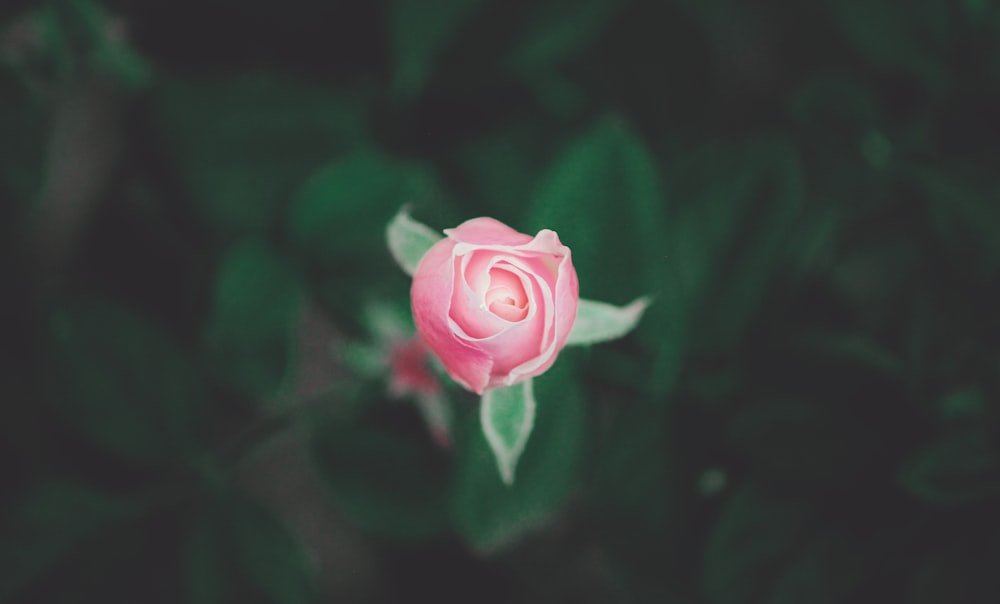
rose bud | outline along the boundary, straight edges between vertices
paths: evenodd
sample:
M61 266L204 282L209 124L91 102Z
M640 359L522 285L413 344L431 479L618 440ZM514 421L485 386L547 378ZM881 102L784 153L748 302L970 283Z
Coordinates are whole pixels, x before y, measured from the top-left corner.
M418 331L455 381L480 395L489 388L512 385L542 373L550 367L565 344L575 320L579 301L577 276L571 260L570 249L562 244L555 232L544 228L534 237L520 233L492 218L475 218L444 232L448 236L434 244L420 260L414 272L411 293L412 311Z

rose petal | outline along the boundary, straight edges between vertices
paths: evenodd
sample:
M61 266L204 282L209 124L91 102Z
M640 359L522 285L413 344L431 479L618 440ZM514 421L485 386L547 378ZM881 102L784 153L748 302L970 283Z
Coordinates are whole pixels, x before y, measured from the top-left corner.
M485 262L481 263L482 279L473 276L474 284L470 284L464 279L458 279L452 296L450 309L447 309L449 316L459 328L459 336L468 339L480 339L494 335L509 326L509 322L489 312L485 300L485 293L488 286L490 258L484 255ZM464 274L469 266L478 263L474 253L455 260L457 270Z
M433 246L423 257L415 270L411 291L411 302L415 323L421 335L440 360L451 377L466 388L480 394L485 390L489 382L493 363L488 353L459 339L454 332L447 311L451 303L455 272L452 254L455 242L445 238Z
M521 233L502 223L492 218L481 217L468 220L453 229L448 229L443 232L455 242L471 243L477 245L518 245L532 241L531 236Z
M522 309L526 307L527 295L519 277L515 275L504 267L504 263L497 263L489 270L490 286L486 293L486 301L488 305L501 299L506 300L509 305Z
M537 357L533 358L510 370L506 384L512 384L525 378L538 375L547 370L554 362L558 353L564 346L575 320L579 296L577 275L573 268L568 247L566 253L559 263L557 274L558 274L552 305L552 313L554 317L554 325L552 331L546 330L546 336L551 334L551 338Z

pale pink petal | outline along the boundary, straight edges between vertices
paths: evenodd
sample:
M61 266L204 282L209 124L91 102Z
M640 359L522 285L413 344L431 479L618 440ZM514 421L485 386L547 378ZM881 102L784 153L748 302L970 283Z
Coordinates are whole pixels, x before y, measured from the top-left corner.
M468 243L479 245L519 245L532 241L531 236L518 232L510 227L492 218L482 217L468 220L453 229L448 229L443 232L451 239L457 242Z
M459 339L454 332L448 315L455 275L452 253L455 243L447 238L433 246L422 258L415 271L411 291L411 302L414 319L418 330L425 341L438 357L451 377L468 389L481 394L489 382L493 362L486 352Z
M548 369L554 362L558 353L564 346L575 320L579 297L577 276L568 250L560 262L553 306L555 318L552 333L552 339L548 341L539 355L512 369L503 384L510 385L528 377L539 375Z
M469 283L464 279L456 279L455 287L451 300L449 315L458 328L458 335L463 338L474 339L489 337L508 327L508 322L489 312L485 300L485 293L489 283L489 263L491 258L484 254L485 262L481 267L482 280L473 274L474 285ZM473 253L456 260L456 270L464 273L467 265L477 262L469 258L477 255Z

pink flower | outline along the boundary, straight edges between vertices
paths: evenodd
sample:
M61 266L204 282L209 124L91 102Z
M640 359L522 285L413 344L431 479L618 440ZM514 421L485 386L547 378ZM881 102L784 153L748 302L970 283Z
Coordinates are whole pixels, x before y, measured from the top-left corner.
M475 218L445 232L447 237L437 242L424 254L415 270L411 291L411 303L416 326L423 339L458 383L479 394L490 388L515 384L542 373L550 367L565 344L575 320L579 301L577 276L571 261L570 249L563 245L554 231L544 229L534 237L520 233L492 218Z

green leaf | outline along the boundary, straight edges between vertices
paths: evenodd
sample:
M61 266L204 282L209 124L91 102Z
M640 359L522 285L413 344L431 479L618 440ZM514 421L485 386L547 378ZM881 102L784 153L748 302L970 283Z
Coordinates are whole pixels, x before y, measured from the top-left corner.
M126 43L125 36L114 30L118 29L114 15L110 14L98 3L88 0L72 0L61 5L66 9L64 16L73 22L70 27L77 26L84 31L88 40L90 61L94 67L118 78L120 82L131 88L145 87L150 82L150 65Z
M648 259L659 250L665 251L663 203L664 197L659 183L658 168L649 153L628 127L614 119L605 119L567 147L556 159L534 195L527 221L533 230L549 228L558 232L562 241L572 249L574 265L580 277L581 294L588 298L605 300L616 303L644 293L658 294L654 288L662 282L661 268ZM636 270L620 270L624 266Z
M422 427L405 433L393 429L394 424L421 425L413 408L372 402L359 416L355 408L323 419L311 431L310 448L317 472L324 482L339 510L365 530L378 535L407 540L426 538L439 532L447 526L446 503L447 457L429 438ZM400 414L410 421L404 422Z
M22 85L14 79L12 73L0 69L0 194L8 190L4 211L6 215L15 206L14 201L20 201L20 205L27 206L29 200L34 200L42 186L43 174L45 162L46 118L47 111L41 102L33 102ZM3 226L12 225L13 221Z
M648 298L643 297L635 300L631 304L620 307L596 301L580 299L575 321L566 343L568 345L575 345L592 344L620 338L633 330L640 320L644 312L650 303Z
M973 175L954 174L933 166L914 166L906 172L924 192L927 200L927 208L932 228L951 248L960 250L974 245L971 256L979 257L984 256L994 265L1000 264L1000 207L996 202L996 196L989 193L985 187L980 188Z
M775 494L753 487L745 487L730 499L708 540L703 580L705 592L714 604L747 604L761 601L787 559L795 555L801 541L807 534L809 523L808 509L802 503L781 498Z
M512 485L514 481L516 465L533 429L536 407L531 378L513 386L492 388L483 393L480 408L480 419L484 435L494 454L501 477L505 484Z
M306 178L331 157L356 145L363 137L366 120L364 104L335 91L269 75L247 75L228 78L199 81L160 80L157 110L162 129L171 150L182 168L182 176L193 198L195 208L208 223L226 235L266 234L280 216L282 207Z
M655 395L639 398L612 395L600 417L605 428L599 436L593 457L593 471L587 482L587 504L595 516L587 523L595 528L600 545L615 571L632 584L661 591L664 581L664 569L685 563L692 555L684 537L689 526L690 517L683 512L693 489L689 467L674 450L678 438L671 432L670 409Z
M41 578L46 571L68 557L89 552L92 556L94 548L84 549L108 527L132 518L135 510L129 503L75 484L60 482L49 482L42 484L23 497L5 519L0 534L0 566L5 570L0 575L0 600L10 601L16 593Z
M290 358L303 301L302 287L292 268L272 250L259 242L245 242L232 247L222 259L215 279L212 310L205 337L209 357L219 374L233 386L258 400L269 401L279 394L292 363Z
M227 601L226 592L235 589L228 568L231 564L225 551L222 533L215 519L203 514L195 520L184 544L182 554L182 563L188 600L192 604L211 604Z
M431 247L444 237L423 224L416 221L411 218L406 208L400 210L387 227L386 232L387 243L391 254L399 266L409 275L413 275L420 260Z
M391 86L392 95L397 99L410 100L418 97L433 69L434 62L460 27L475 11L484 0L440 0L430 3L419 0L393 0L389 12L390 19L389 30L391 36L393 60L393 80Z
M949 435L914 455L900 471L899 480L913 496L928 503L950 505L963 505L994 499L1000 496L1000 457L982 430L970 430Z
M851 43L871 61L882 66L903 70L923 79L928 86L939 89L945 85L947 74L942 59L932 51L943 53L948 43L948 29L949 13L946 3L935 0L918 0L904 6L890 0L835 0L829 3L834 18L847 35Z
M360 151L337 159L313 174L297 194L290 209L288 227L294 245L319 265L342 271L349 269L343 266L345 259L352 258L364 262L356 269L368 274L371 269L369 254L381 252L378 257L389 260L384 251L386 226L404 204L420 204L439 200L440 194L433 175L421 167L396 161L376 151Z
M583 89L561 73L559 67L597 41L621 3L614 0L552 0L533 4L533 13L523 28L524 33L516 43L507 60L508 68L522 78L534 91L539 103L553 113L562 117L578 113L586 105Z
M849 539L842 533L820 535L800 549L790 561L784 572L778 578L767 600L768 604L795 604L805 602L813 604L838 604L858 600L854 591L865 577L866 572L877 564L870 541L866 541L864 546Z
M579 479L585 444L585 407L573 366L574 350L564 350L556 364L544 374L533 379L533 386L538 402L532 434L518 462L517 479L512 486L505 484L497 471L497 460L484 435L479 415L470 413L456 428L455 472L450 504L451 517L456 529L471 546L482 552L496 551L512 544L529 532L545 525L565 502Z
M652 351L653 374L649 383L651 389L663 393L671 388L680 369L685 345L683 308L680 304L668 260L669 244L666 229L664 197L655 160L643 144L625 124L610 118L602 121L580 138L572 142L557 158L541 181L530 208L527 223L535 229L549 228L559 233L561 241L571 248L582 296L614 304L621 303L640 295L649 295L658 301L649 311L636 338Z
M476 199L484 215L491 216L507 224L521 224L523 217L520 212L524 204L530 201L539 176L560 143L552 120L540 119L536 121L525 120L506 124L485 135L474 138L459 148L456 159L461 164L464 176L472 189L470 197Z
M757 311L776 272L786 260L785 250L792 240L803 203L803 172L796 150L780 140L758 139L735 145L706 145L673 165L669 179L672 198L684 201L673 217L665 239L675 287L684 302L685 314L702 330L695 336L699 346L710 349L726 349L738 343L749 320Z
M286 526L268 509L237 492L223 491L215 494L193 519L183 552L183 564L189 601L196 604L216 602L259 601L262 594L266 594L268 601L280 604L307 604L315 601L314 582L305 552Z
M110 449L130 458L145 461L164 461L192 451L197 418L208 404L204 388L189 359L160 329L125 308L95 299L78 301L55 311L51 319L50 359L52 374L49 378L56 410L69 425Z
M306 556L296 539L271 511L248 500L241 502L231 502L225 509L236 546L236 551L247 577L262 588L272 600L281 604L307 604L314 601L311 573L308 568Z
M550 71L560 63L595 41L621 4L613 0L559 0L536 3L533 15L524 29L525 33L513 50L509 62L515 71L524 74Z

